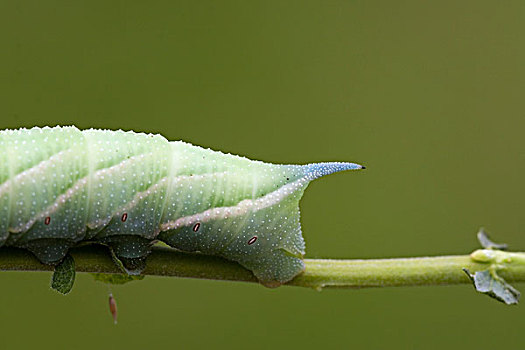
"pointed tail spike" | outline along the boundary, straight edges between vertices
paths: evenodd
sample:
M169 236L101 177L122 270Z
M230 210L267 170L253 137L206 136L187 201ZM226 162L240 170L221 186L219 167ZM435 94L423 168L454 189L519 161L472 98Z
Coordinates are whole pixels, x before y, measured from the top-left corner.
M343 162L325 162L321 163L315 163L304 165L303 167L305 170L305 177L310 181L311 181L320 177L331 174L337 172L349 170L358 170L365 169L365 167L361 165L353 163Z

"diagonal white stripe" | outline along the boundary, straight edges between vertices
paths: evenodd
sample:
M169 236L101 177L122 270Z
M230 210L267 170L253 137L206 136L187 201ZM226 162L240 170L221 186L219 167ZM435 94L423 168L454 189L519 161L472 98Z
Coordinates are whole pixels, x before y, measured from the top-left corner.
M42 161L36 165L30 168L25 170L20 173L13 176L5 182L0 185L0 196L1 196L10 191L12 186L20 182L26 181L28 180L33 181L37 181L33 178L41 171L46 171L50 168L55 167L57 162L61 161L61 157L65 156L70 153L77 151L71 148L69 149L63 150L53 155L47 159Z
M196 214L179 218L175 220L167 222L161 225L161 231L165 231L179 228L185 226L190 226L198 222L202 223L214 220L240 216L252 211L254 212L274 205L280 202L285 198L307 184L309 181L305 178L300 178L300 179L285 185L280 188L257 199L248 199L240 201L237 205L226 207L212 208Z
M24 232L30 229L36 221L40 220L58 211L62 204L64 204L71 198L89 184L90 177L95 178L120 171L124 167L137 162L142 162L147 157L151 156L153 152L150 153L134 156L108 168L101 169L97 171L92 175L88 175L80 179L74 184L64 193L57 197L53 204L50 205L41 212L35 215L36 216L28 221L28 222L13 228L9 228L9 231L15 233Z

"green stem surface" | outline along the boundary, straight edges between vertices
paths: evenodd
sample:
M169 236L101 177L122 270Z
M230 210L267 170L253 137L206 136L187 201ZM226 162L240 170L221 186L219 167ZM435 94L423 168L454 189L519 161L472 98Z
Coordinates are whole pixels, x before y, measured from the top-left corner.
M305 259L306 271L285 285L315 288L354 288L400 286L459 284L471 282L462 269L467 268L471 273L487 269L493 261L474 258L490 250L479 250L470 255L383 259L336 260L328 259ZM252 273L236 263L216 257L180 252L169 248L155 247L148 259L144 275L167 276L249 282L258 282ZM110 257L106 247L93 245L73 249L71 253L74 259L77 272L108 273L121 273ZM27 251L13 248L0 248L0 271L51 271L54 267L41 264L34 256ZM499 273L508 282L525 281L525 253L515 253L499 252L498 263L504 260Z

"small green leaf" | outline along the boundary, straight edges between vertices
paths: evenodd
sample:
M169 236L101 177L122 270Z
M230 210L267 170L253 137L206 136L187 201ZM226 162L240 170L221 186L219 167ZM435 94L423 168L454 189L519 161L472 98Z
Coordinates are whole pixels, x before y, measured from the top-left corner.
M510 285L502 278L495 273L488 270L486 270L475 272L473 276L467 269L463 269L464 271L469 277L473 283L476 290L481 293L485 294L501 302L503 302L509 305L518 303L520 296L520 292Z
M96 281L99 281L108 284L124 284L132 281L144 279L145 275L138 275L116 274L96 273L92 273L92 275Z
M60 293L65 295L69 293L74 285L75 275L75 264L74 260L71 255L67 254L63 260L55 267L54 272L52 276L51 283L51 288Z
M487 233L485 232L483 228L481 228L478 233L477 236L478 240L483 248L490 249L506 250L508 248L507 244L502 244L496 243L490 240Z

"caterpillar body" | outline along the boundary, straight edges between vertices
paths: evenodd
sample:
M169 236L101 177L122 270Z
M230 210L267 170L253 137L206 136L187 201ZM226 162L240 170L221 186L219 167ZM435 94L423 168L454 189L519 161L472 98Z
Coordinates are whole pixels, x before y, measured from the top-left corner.
M44 264L57 264L64 258L70 248L82 242L96 242L108 245L130 274L140 273L153 243L158 240L182 251L195 251L236 261L253 272L263 285L277 286L290 280L304 269L302 258L305 252L299 217L299 201L309 182L321 176L343 170L363 169L361 165L341 162L300 165L272 164L201 148L181 141L170 142L160 135L93 129L81 131L75 127L31 128L0 131L0 246L13 246L28 249Z

